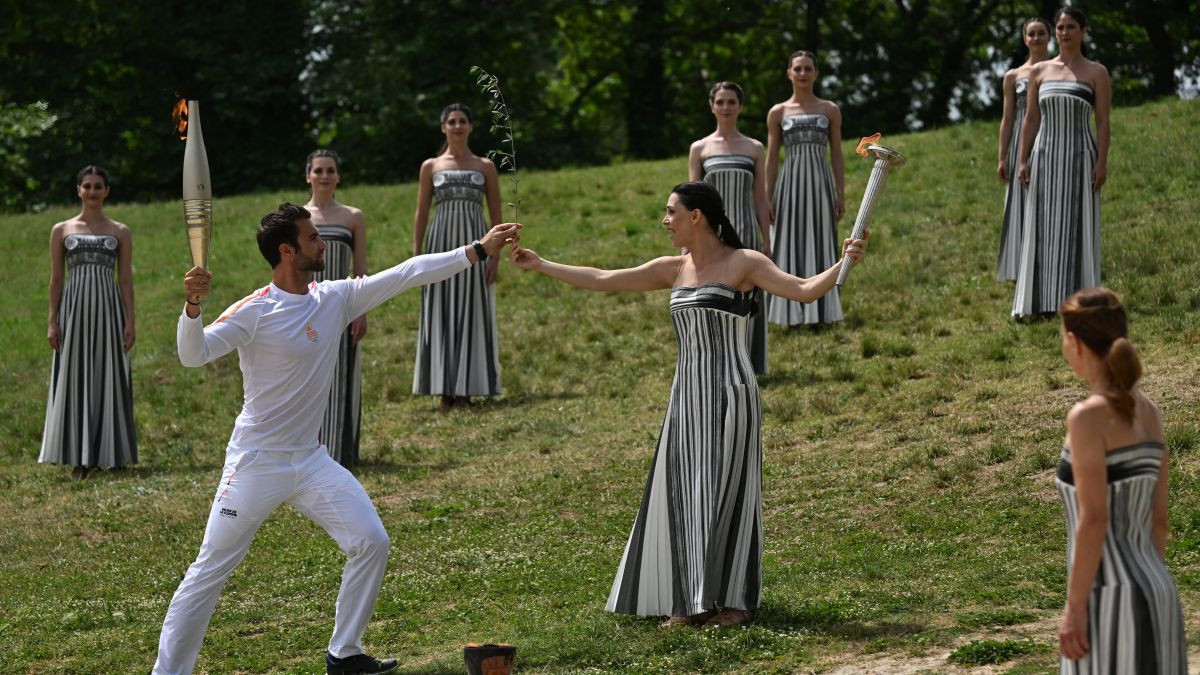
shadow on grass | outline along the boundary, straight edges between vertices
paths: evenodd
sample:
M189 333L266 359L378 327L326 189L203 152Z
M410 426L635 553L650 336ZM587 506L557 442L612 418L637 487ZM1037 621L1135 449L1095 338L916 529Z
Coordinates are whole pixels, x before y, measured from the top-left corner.
M584 394L562 391L557 392L520 392L506 393L501 398L484 396L472 397L470 405L445 408L440 407L440 397L436 396L420 397L428 399L429 404L417 410L417 414L430 415L486 414L495 411L505 411L527 407L539 403L574 400L584 398Z
M380 474L392 476L420 477L447 472L459 468L477 456L463 456L465 457L447 458L434 462L423 462L395 461L388 459L371 458L361 459L357 465L350 470L358 478L371 474Z
M789 631L802 630L849 639L875 639L883 637L894 637L921 633L929 628L926 624L907 622L892 622L866 623L860 620L843 618L834 613L815 612L810 608L799 609L772 607L767 606L759 610L754 621L754 625L768 629Z
M398 675L406 674L415 675L462 675L466 670L465 664L458 664L452 665L444 663L426 663L418 665L416 664L406 667L402 664L395 672Z
M184 474L220 472L221 462L210 465L200 462L190 463L149 463L106 469L96 469L81 479L71 474L71 467L47 467L39 470L58 473L56 476L39 476L43 478L54 479L61 483L78 485L82 487L98 484L133 482L144 482L149 479L161 476Z

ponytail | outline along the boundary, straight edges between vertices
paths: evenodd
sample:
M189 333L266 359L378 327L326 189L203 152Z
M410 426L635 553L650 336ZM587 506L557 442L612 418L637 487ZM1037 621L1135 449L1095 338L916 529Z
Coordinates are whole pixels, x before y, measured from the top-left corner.
M1142 368L1137 352L1126 337L1117 337L1111 344L1104 358L1104 362L1109 378L1109 385L1103 393L1104 397L1125 420L1132 422L1134 415L1135 401L1130 392L1142 374Z
M701 181L692 181L676 185L672 190L687 210L700 210L721 243L735 249L746 248L724 210L723 201L718 191L709 184Z
M1102 394L1118 414L1127 421L1132 422L1135 415L1135 401L1131 392L1142 374L1142 367L1136 351L1128 338L1127 315L1118 295L1105 288L1089 288L1078 291L1063 302L1059 310L1065 330L1072 333L1102 360L1107 375L1108 385Z

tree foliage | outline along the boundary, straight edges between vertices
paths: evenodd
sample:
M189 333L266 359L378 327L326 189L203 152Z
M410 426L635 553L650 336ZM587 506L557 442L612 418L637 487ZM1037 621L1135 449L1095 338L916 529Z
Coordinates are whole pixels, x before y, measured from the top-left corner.
M943 125L959 120L995 117L1000 110L999 75L1025 58L1020 26L1031 16L1051 17L1058 4L1044 0L385 0L277 0L177 3L134 3L100 0L71 3L32 0L7 4L0 33L0 116L42 101L55 124L2 141L9 165L0 176L0 204L10 206L71 199L70 178L85 163L100 163L113 169L119 199L177 195L183 146L171 132L168 112L177 92L200 100L216 193L302 185L301 160L315 146L332 146L344 157L348 179L375 183L409 179L442 143L437 115L447 103L461 101L483 112L489 100L475 89L470 66L480 65L501 79L524 166L550 167L679 154L713 126L707 91L716 80L737 80L747 94L742 126L748 134L764 139L767 108L791 94L785 74L787 55L801 48L818 52L821 75L818 93L841 104L846 137ZM1082 7L1090 16L1089 56L1110 67L1117 106L1195 89L1200 70L1200 0L1094 0ZM499 147L503 139L478 123L472 142L478 152Z
M229 194L302 181L302 160L307 146L299 78L306 54L301 38L308 10L301 4L284 0L216 3L136 3L102 0L74 3L35 0L11 4L3 15L0 48L6 66L0 73L0 100L20 105L43 100L59 122L28 144L27 172L39 182L28 203L72 200L75 171L87 164L100 164L112 172L116 199L141 199L180 195L183 144L175 133L169 111L180 94L201 101L202 120L216 194ZM14 195L15 181L5 179L0 195Z

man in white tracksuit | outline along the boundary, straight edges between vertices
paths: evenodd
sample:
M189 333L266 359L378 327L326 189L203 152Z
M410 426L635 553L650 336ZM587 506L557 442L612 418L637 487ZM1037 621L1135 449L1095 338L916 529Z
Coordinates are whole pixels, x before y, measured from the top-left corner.
M273 269L273 282L233 305L207 327L202 327L201 302L208 295L211 273L195 266L185 276L186 303L177 328L178 354L183 365L196 368L237 349L243 377L244 405L236 420L200 550L174 594L163 625L154 674L191 673L210 618L224 583L245 555L258 527L279 504L288 503L324 528L347 556L326 658L327 673L384 673L396 668L396 660L377 661L363 652L361 638L374 608L385 569L390 540L373 505L360 483L330 456L318 440L341 335L350 321L406 289L447 279L517 240L517 224L498 225L471 245L449 252L417 256L378 274L354 279L309 282L310 272L323 270L325 245L305 208L287 203L263 217L257 236L260 250Z

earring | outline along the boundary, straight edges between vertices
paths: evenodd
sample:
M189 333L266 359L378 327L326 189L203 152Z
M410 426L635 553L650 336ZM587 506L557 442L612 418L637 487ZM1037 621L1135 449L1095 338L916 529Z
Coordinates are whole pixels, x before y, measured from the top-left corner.
M723 231L723 226L722 224L718 224L717 233L718 238L721 238Z

